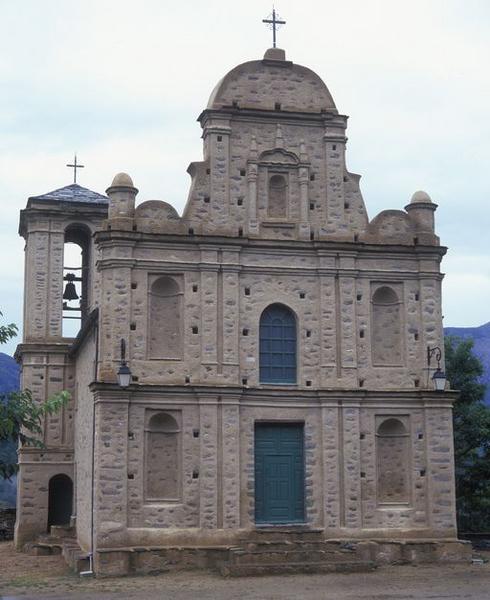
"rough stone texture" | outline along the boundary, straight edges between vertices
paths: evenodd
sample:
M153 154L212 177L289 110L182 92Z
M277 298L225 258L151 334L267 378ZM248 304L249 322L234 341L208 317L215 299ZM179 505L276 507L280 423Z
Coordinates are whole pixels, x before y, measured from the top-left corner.
M347 117L340 115L319 76L284 59L280 52L269 59L242 64L221 80L199 120L203 129L204 159L190 164L191 186L183 217L164 201L148 200L135 207L137 191L128 175L118 176L107 191L109 201L68 202L49 195L30 199L21 216L21 232L26 240L25 339L19 349L24 383L40 401L59 389L71 389L74 398L65 411L46 420L43 431L46 450L22 450L16 537L18 547L47 528L49 477L62 472L74 479L77 540L84 552L94 550L96 569L105 574L152 570L161 558L206 564L206 553L160 555L151 548L177 546L232 546L255 530L254 428L257 422L304 424L305 485L305 524L322 538L363 539L363 560L369 561L370 540L398 540L396 547L379 542L378 556L413 560L457 556L458 550L434 551L413 545L402 548L400 540L455 540L455 519L451 405L455 394L433 392L427 374L426 347L442 346L440 261L445 252L434 232L434 204L419 192L405 210L388 210L369 222L356 175L348 171L345 158ZM275 302L286 305L296 316L297 383L266 385L259 382L259 324L262 311ZM88 237L87 312L97 309L75 343L62 337L63 251L66 228L78 224ZM116 384L123 339L133 382L125 391ZM383 425L397 422L402 430Z

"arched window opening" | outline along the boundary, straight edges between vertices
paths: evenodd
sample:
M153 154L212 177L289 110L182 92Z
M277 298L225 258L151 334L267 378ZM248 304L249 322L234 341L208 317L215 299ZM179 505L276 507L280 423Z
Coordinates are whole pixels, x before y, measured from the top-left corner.
M410 501L409 485L410 487L409 468L410 459L409 452L409 436L406 428L400 420L395 418L388 418L379 425L376 438L378 504L406 504Z
M147 501L177 501L181 498L180 463L180 428L178 422L172 415L165 413L156 413L149 419L145 434L146 438L146 468L145 497Z
M182 355L182 294L179 284L173 277L163 276L154 281L150 288L148 346L149 358L172 359L180 359Z
M287 182L285 176L276 174L271 176L269 180L268 201L268 213L269 217L278 218L283 218L287 217Z
M52 525L69 525L71 517L73 505L73 483L70 477L64 474L59 474L54 476L49 480L48 491L48 533Z
M297 346L296 319L294 313L284 305L278 304L272 304L263 311L260 319L259 360L260 364L259 375L261 383L296 383L297 357Z
M395 291L390 287L386 286L382 286L375 291L372 297L372 358L374 366L393 366L402 364L403 357L402 344L401 304Z
M62 333L64 337L75 337L83 324L88 312L89 266L90 232L83 226L74 225L67 228L65 234L63 260L63 307L62 311L63 317L63 326Z

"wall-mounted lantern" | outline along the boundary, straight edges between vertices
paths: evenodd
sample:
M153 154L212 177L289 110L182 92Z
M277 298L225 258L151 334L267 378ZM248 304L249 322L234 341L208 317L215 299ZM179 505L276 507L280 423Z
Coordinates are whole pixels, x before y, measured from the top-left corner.
M117 374L119 386L123 388L127 388L131 382L131 371L127 365L125 357L126 353L126 344L124 339L121 339L121 343L120 347L121 351L120 366Z
M428 368L430 371L431 360L434 355L437 362L437 368L432 377L433 384L436 391L444 391L446 384L446 376L444 372L440 369L440 363L442 356L440 347L430 348L428 345L427 350L427 356Z

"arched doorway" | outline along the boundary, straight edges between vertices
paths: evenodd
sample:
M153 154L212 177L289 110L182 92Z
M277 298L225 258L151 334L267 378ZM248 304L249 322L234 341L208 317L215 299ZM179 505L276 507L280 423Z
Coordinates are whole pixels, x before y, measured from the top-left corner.
M49 482L48 511L48 533L52 525L69 525L72 512L73 496L73 483L70 477L64 474L59 474L52 477Z

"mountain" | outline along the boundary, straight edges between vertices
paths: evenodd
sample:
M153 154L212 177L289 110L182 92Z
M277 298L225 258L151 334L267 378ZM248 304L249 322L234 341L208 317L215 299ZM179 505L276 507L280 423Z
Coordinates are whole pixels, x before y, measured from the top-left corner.
M20 371L19 366L13 357L0 352L0 394L19 389L19 379Z
M19 381L20 371L19 366L12 357L4 353L0 353L0 395L19 389ZM12 477L11 481L0 479L0 505L15 506L16 500L16 478ZM0 442L0 456L8 457L9 461L15 455L16 449L16 445L11 442Z
M484 368L484 373L481 379L482 383L485 383L487 387L485 397L485 402L490 406L490 322L478 327L448 327L444 329L445 335L450 335L465 339L471 338L474 342L474 352L480 359Z

